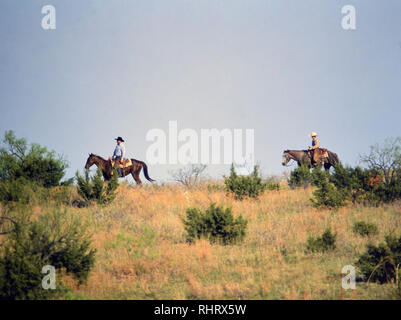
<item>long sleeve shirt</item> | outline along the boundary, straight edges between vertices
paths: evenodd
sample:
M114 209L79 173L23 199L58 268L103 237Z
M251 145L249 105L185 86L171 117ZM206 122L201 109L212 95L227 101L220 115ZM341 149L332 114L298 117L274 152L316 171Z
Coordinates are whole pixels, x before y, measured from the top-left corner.
M124 159L126 151L125 152L125 147L123 143L120 143L118 146L118 143L114 151L113 155L113 159L115 159L117 157L121 157L121 159Z

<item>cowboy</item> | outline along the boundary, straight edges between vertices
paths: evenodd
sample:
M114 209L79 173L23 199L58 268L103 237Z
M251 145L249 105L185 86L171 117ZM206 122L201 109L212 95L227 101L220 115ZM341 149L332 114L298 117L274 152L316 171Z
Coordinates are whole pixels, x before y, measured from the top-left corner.
M115 161L117 168L118 173L121 177L121 169L119 165L123 163L123 160L126 152L125 149L125 145L122 143L125 142L122 137L119 137L115 139L117 142L112 158ZM109 159L111 158L110 156Z
M308 149L309 151L317 149L320 147L320 143L318 139L317 138L317 133L315 132L311 132L309 136L312 138L312 147L309 147Z
M308 149L311 153L312 157L312 161L314 165L315 164L320 160L321 160L322 164L327 156L327 151L320 148L320 143L318 139L317 138L317 134L316 132L312 132L308 135L311 137L312 137L312 147L311 145ZM319 156L320 154L320 158Z

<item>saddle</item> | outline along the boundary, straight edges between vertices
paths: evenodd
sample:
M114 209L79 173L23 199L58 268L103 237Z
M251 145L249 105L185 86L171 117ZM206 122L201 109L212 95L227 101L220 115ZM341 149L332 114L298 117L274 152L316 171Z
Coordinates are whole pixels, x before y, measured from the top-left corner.
M322 162L323 163L325 159L327 159L329 156L326 148L318 148L316 149L311 151L312 155L312 159L314 163Z
M118 165L119 168L124 168L128 167L132 165L132 163L131 159L123 159L122 161L122 165L121 163L119 164ZM115 160L111 160L111 162L112 166L117 168L117 165Z

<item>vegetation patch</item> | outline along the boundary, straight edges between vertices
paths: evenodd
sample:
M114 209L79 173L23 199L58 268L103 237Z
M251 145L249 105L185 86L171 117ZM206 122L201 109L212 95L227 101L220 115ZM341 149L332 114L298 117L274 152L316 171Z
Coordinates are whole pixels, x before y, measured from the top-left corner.
M372 223L368 223L363 221L357 221L359 222L355 222L353 226L353 232L362 236L370 236L377 235L378 233L378 229L376 225Z
M259 170L258 166L254 166L252 174L246 176L242 175L239 175L235 172L234 165L231 165L230 176L224 177L225 189L229 193L233 194L236 200L242 200L246 198L256 198L260 196L264 191L268 189L273 190L279 190L279 184L272 181L263 181L259 174Z
M42 286L42 280L44 276L42 272L43 267L49 265L54 267L58 274L63 270L73 275L80 284L86 281L90 271L94 265L96 250L91 248L89 237L85 234L85 230L77 219L69 219L68 211L42 215L37 221L31 221L26 213L23 219L13 221L16 227L8 234L0 253L0 299L47 299L59 295L64 285L57 281L56 290L45 290Z
M77 181L77 190L78 192L86 202L97 202L98 204L105 205L111 203L115 198L116 194L116 190L118 187L118 173L114 168L113 173L113 177L109 182L105 182L103 178L102 172L100 168L98 168L96 174L92 177L89 176L89 171L87 170L85 171L85 175L83 178L77 171L76 175Z
M399 282L399 271L401 264L401 236L398 238L390 235L385 237L385 242L376 246L370 243L367 245L366 250L359 258L356 264L360 271L362 280L370 282L377 282L382 284L389 282Z
M324 252L334 250L336 247L336 233L332 233L330 229L328 227L320 237L316 237L310 236L307 241L306 247L306 251L309 252Z
M241 216L234 218L232 212L232 208L225 208L212 203L209 208L204 211L197 208L190 208L186 210L187 216L183 221L187 235L187 241L192 242L203 237L208 239L212 243L232 244L242 241L246 233L247 221Z

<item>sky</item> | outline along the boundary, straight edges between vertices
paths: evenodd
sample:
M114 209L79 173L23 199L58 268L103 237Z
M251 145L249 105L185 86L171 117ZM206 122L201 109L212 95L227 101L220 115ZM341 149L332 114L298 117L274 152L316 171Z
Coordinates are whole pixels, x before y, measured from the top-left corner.
M198 132L202 129L254 129L254 156L263 174L279 174L292 169L281 166L283 149L306 149L311 143L308 133L317 131L322 146L337 153L344 164L357 165L360 154L367 153L370 145L400 135L401 67L401 2L397 0L332 0L328 1L316 0L86 0L77 1L56 0L0 0L0 136L8 129L31 142L36 142L65 156L69 163L66 178L72 177L78 169L82 171L89 152L107 157L113 154L116 136L126 139L127 156L145 161L148 148L153 143L146 140L147 133L156 127L168 133L169 121L177 121L178 130L189 128ZM149 176L159 181L171 180L171 172L181 166L168 164L149 164ZM342 17L341 8L352 4L356 10L356 30L344 30L341 25ZM41 11L44 5L53 5L56 10L56 30L44 30L41 25L44 15ZM210 177L218 179L229 172L229 165L211 165L205 171Z

